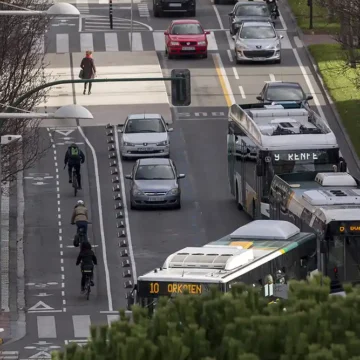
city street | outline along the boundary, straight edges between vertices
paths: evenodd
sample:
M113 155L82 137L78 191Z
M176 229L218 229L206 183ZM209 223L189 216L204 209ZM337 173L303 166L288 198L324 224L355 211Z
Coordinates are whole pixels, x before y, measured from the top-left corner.
M189 69L191 73L192 106L175 108L169 105L169 82L131 82L94 83L91 95L82 95L82 84L56 86L51 89L47 101L39 106L39 111L51 112L56 108L69 104L81 104L94 114L94 120L43 120L42 137L52 145L45 157L24 175L25 222L24 226L25 292L26 335L3 346L3 360L50 358L48 353L72 342L86 344L90 325L109 323L117 318L117 310L126 306L125 295L136 281L137 276L161 265L170 253L188 246L200 246L226 235L249 221L248 216L238 210L229 190L227 167L227 111L231 103L254 103L265 82L272 80L297 81L314 99L311 104L318 113L326 118L336 135L343 155L353 176L360 176L349 144L334 116L321 88L301 42L297 36L286 5L280 3L281 19L277 25L278 32L285 36L282 42L282 63L277 65L265 64L236 65L233 56L233 42L228 32L228 15L232 5L215 5L209 0L197 0L197 18L210 32L210 52L207 59L182 59L168 60L164 55L164 32L172 18L153 18L152 3L134 2L134 14L133 53L130 49L129 24L130 14L129 3L114 1L114 16L118 18L116 31L110 31L106 20L108 9L104 1L84 1L76 2L84 18L80 21L55 19L45 37L44 47L47 51L45 63L49 64L45 71L50 81L65 79L77 79L81 60L86 50L92 50L97 70L97 78L156 77L169 76L173 68ZM182 210L141 211L129 210L129 184L124 175L130 174L134 161L120 161L118 149L118 125L124 124L127 114L142 113L161 113L174 129L170 136L171 156L180 173L186 173L186 178L181 180L182 192ZM88 302L80 292L80 270L75 264L78 251L72 244L75 227L70 224L72 210L78 199L83 199L90 212L89 236L99 262L95 270L95 283ZM75 197L64 166L64 157L67 146L75 141L85 153L86 161L82 168L83 190ZM12 327L20 325L14 321Z

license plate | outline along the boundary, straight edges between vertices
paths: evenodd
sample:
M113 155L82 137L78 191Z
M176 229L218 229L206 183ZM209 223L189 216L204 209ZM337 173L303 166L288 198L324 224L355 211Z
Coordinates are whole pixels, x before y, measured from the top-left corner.
M152 151L152 148L137 148L138 151L147 152Z
M180 3L170 3L169 6L172 7L180 7L183 5Z
M149 196L148 201L153 202L159 202L164 200L164 197L150 197Z
M195 47L183 47L182 50L187 51L194 51L195 49Z
M263 61L267 59L263 57L254 57L256 58L252 58L257 61Z

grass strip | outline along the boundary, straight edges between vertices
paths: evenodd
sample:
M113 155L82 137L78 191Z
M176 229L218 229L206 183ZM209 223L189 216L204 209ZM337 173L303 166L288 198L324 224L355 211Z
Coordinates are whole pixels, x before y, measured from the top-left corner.
M317 64L325 84L335 104L344 125L358 155L360 157L360 123L358 114L360 106L360 91L354 83L356 79L360 79L360 69L352 69L346 66L343 53L339 44L322 44L320 45L310 45L309 49Z
M310 17L310 9L307 4L307 0L288 0L288 3L297 21L297 25L302 29L304 33L327 34L337 34L339 31L339 23L337 22L329 23L328 18L328 13L327 9L316 4L316 0L313 0L313 29L311 30L309 29Z

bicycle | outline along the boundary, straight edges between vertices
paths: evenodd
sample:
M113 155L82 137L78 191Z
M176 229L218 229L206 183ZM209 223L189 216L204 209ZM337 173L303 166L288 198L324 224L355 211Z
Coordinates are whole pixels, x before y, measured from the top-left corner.
M81 244L89 241L87 235L86 233L85 235L85 230L83 227L79 227L81 228L78 228L74 238L74 244L72 244L76 247L81 247ZM88 224L91 224L91 222L88 222Z
M86 299L89 300L89 298L91 290L91 282L92 274L93 270L83 270L83 273L85 273L85 277L86 276L84 289L85 291Z
M74 189L74 196L76 197L78 189L78 181L76 172L75 167L73 167L72 172L72 185Z

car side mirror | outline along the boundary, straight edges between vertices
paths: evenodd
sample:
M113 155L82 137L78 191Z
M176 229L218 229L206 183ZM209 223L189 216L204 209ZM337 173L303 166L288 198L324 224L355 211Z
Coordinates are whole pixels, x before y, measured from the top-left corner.
M185 178L185 174L180 174L176 177L179 179Z
M235 42L236 39L236 36L234 35L233 34L232 38Z
M233 14L233 12L228 13L229 16L232 16Z
M169 33L170 32L166 31L165 30L164 35L169 35Z
M206 36L207 35L210 35L211 32L209 31L205 31Z
M118 128L118 132L121 133L123 133L123 128L121 127L122 128Z
M280 35L279 38L282 39L285 37L282 35Z
M312 100L313 98L313 96L311 95L307 95L306 98L306 100Z
M168 132L172 132L173 130L173 128L168 128L167 130Z
M256 98L258 101L262 101L262 99L263 101L262 96L258 95L260 96L256 96Z
M131 180L133 179L131 178L133 178L131 174L127 174L129 175L125 175L125 178Z

